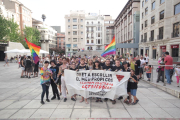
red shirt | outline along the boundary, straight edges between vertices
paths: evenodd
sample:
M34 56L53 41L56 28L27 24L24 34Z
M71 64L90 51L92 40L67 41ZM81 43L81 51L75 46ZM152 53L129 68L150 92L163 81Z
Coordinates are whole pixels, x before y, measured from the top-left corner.
M165 60L165 65L173 65L173 58L169 55L166 56L164 62ZM173 67L171 66L165 66L165 69L173 69Z

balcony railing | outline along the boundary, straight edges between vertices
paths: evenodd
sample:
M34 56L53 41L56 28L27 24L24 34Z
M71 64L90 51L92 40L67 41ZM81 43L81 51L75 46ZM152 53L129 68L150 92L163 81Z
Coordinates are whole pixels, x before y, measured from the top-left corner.
M91 32L94 32L94 30L91 30Z
M96 50L103 50L100 48L96 48Z
M89 32L89 30L85 31L88 32Z
M154 37L150 37L149 40L150 41L154 41Z
M178 33L171 33L172 38L179 37L180 37L180 34Z

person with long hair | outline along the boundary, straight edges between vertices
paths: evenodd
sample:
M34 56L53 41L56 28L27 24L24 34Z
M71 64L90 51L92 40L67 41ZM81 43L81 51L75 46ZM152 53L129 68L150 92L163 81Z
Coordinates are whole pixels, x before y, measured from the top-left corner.
M90 70L94 69L93 68L93 60L91 58L88 62L89 71Z
M20 64L22 70L21 74L21 78L24 78L23 73L24 75L25 66L23 61L24 59L24 57L21 57Z

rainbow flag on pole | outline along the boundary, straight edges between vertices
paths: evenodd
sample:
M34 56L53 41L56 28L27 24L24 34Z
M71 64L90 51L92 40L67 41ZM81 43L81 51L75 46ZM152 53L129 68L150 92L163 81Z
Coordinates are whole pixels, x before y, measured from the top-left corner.
M105 48L105 52L101 54L102 57L106 57L107 55L116 54L116 48L115 37L114 35L113 39L109 45Z
M30 42L25 38L25 40L31 52L31 54L36 65L39 60L39 57L38 56L41 48L39 47L41 46L38 46Z

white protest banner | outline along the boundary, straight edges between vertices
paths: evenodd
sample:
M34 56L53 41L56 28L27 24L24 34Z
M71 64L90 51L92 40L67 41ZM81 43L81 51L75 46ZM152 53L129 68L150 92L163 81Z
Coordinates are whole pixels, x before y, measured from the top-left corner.
M78 71L78 72L65 69L65 78L66 86L68 90L68 92L71 96L75 94L78 94L86 98L93 97L107 98L114 99L120 96L127 95L127 82L130 76L130 72L115 72L100 70L90 70Z

